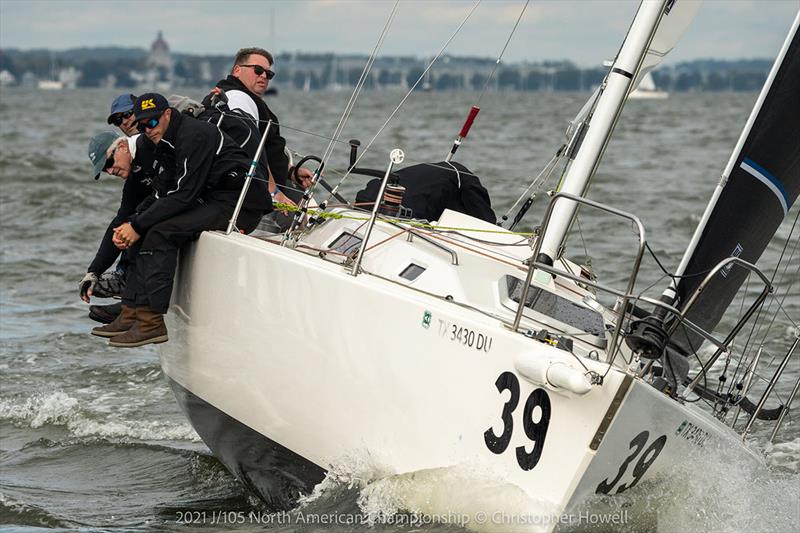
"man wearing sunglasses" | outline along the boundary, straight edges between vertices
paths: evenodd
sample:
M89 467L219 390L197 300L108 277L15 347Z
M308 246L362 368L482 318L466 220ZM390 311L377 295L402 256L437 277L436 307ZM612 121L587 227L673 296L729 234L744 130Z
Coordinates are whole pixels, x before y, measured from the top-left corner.
M122 287L124 287L125 274L128 264L126 253L121 256L116 269L105 271L110 265L106 265L103 257L113 255L111 265L119 254L109 237L101 242L101 247L89 270L79 284L82 299L88 302L92 295L103 298L120 296ZM132 106L137 96L130 94L123 94L116 97L112 102L110 112L107 118L107 124L116 126L128 137L138 135ZM120 312L121 308L119 303L105 305L89 305L89 318L102 323L110 323ZM126 190L136 185L125 185L123 189L123 195L121 209L123 210L126 203ZM139 182L135 179L125 183L131 184ZM94 136L93 141L102 137ZM96 174L96 180L99 175L99 170ZM149 186L144 188L149 192ZM100 271L100 265L105 265ZM107 131L107 135L114 135Z
M128 221L114 229L113 243L119 248L129 250L133 263L123 297L122 314L106 329L112 346L131 347L168 341L168 334L163 318L169 307L179 248L206 230L221 230L226 228L240 194L251 160L242 149L214 125L190 117L169 106L165 97L155 93L147 93L139 97L133 105L138 129L155 145L155 156L159 163L155 184L159 194L148 208L131 216ZM254 230L263 215L272 209L264 175L256 175L249 189L237 221L237 227L245 232Z
M133 111L133 106L136 96L129 94L124 94L115 98L112 103L110 113L107 119L107 124L117 126L126 136L131 137L138 133L136 128L135 119Z
M120 255L120 251L113 243L114 229L128 219L138 209L143 210L153 191L151 186L153 170L157 165L152 155L154 147L144 136L121 137L114 133L107 131L96 134L90 139L88 153L93 166L93 174L97 181L103 172L124 179L120 204L117 212L107 228L94 258L88 268L86 274L79 284L79 294L82 300L89 303L92 296L103 297L121 296L127 276L129 261L125 254L121 257L116 270L112 272L106 272ZM107 324L113 321L121 312L121 304L102 305L90 305L90 318Z
M219 126L253 158L261 138L269 121L273 121L265 144L260 163L270 174L269 192L276 202L291 203L298 201L303 194L295 188L287 184L289 169L289 159L285 151L286 141L281 135L277 117L262 98L275 74L272 69L274 59L271 53L261 48L253 47L241 49L237 52L230 75L217 83L216 89L203 100L206 110L200 118L217 124L221 112L232 115L223 118ZM224 91L227 98L226 106L216 107L211 103L218 90ZM312 174L309 169L300 169L300 179L308 182Z

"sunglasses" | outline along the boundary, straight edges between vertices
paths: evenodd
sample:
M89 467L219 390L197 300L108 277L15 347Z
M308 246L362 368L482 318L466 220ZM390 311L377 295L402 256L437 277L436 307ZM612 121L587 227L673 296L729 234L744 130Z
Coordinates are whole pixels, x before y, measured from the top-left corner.
M159 124L160 116L158 117L151 118L143 122L137 123L137 128L140 133L144 133L148 129L153 129Z
M252 68L256 76L260 76L266 73L266 78L269 80L273 79L275 75L275 72L269 69L266 69L260 65L254 64L243 64L239 67L247 67Z
M128 112L114 114L111 118L111 124L118 127L126 120L133 115L133 111L126 111Z
M106 171L114 165L114 157L116 150L116 148L110 155L106 161L102 169L104 171Z

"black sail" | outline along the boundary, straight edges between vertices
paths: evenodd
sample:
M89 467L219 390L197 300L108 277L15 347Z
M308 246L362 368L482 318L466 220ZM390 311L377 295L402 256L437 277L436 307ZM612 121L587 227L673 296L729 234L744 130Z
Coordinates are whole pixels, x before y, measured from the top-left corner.
M682 270L683 276L677 286L677 306L681 308L703 279L706 273L727 257L736 256L751 263L756 263L800 193L800 33L798 29L799 14L762 92L757 105L744 133L745 141L732 157L727 180L700 234L700 238ZM687 314L687 318L707 331L714 330L749 273L740 266L720 270ZM695 351L700 345L700 338L679 333L671 341L687 351Z

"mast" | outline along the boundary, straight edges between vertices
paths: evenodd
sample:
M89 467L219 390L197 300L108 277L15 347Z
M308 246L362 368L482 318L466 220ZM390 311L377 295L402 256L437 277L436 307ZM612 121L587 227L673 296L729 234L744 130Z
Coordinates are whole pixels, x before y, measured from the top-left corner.
M560 191L579 196L583 196L605 150L632 84L640 68L666 8L670 10L675 0L643 0L619 52L606 78L593 113L590 117L583 142L574 159L565 178ZM572 203L562 202L554 206L553 214L547 232L542 237L542 248L537 261L551 265L558 256L560 247L568 231L576 212L576 205Z

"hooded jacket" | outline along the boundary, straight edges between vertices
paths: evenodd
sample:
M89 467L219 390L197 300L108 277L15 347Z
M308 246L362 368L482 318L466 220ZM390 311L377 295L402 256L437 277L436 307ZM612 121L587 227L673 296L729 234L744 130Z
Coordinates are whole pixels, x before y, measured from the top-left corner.
M414 165L395 171L399 178L399 183L406 188L401 206L412 210L413 218L431 221L438 220L446 208L466 214L493 224L497 221L488 192L482 185L479 178L461 164L454 162L439 162ZM379 190L381 180L375 179L369 181L366 187L357 193L355 201L365 209L371 209Z

